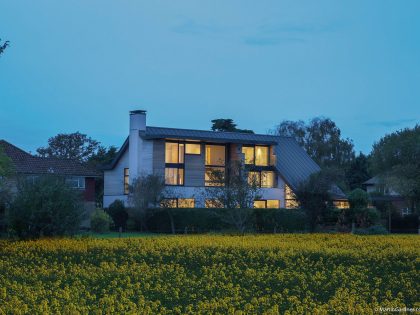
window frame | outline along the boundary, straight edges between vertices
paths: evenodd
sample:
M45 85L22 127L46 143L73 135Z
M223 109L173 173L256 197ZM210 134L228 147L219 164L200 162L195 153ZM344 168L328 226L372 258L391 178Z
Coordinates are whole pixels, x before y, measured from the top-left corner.
M257 199L259 200L254 200L254 208L257 209L279 209L281 205L281 200L277 199ZM274 201L278 202L278 207L274 208L268 207L268 201ZM266 205L262 208L255 207L255 202L264 202L264 205Z
M84 176L66 176L65 181L66 185L73 189L78 189L82 190L86 189L86 181ZM69 182L74 181L76 180L76 178L78 183L77 187L75 186L70 185ZM82 183L82 185L79 184Z
M202 148L200 147L202 147L201 142L185 142L184 151L187 156L187 154L190 155L201 155ZM199 153L197 153L187 152L187 147L190 146L198 146L199 150Z
M256 173L257 175L257 186L260 188L277 188L278 184L277 173L273 170L267 169L269 170L264 169L262 170L250 170L248 173L248 183L250 183L251 185L250 179L251 173ZM273 181L272 186L264 186L262 185L263 179L263 174L264 172L269 173L267 172L273 173Z
M268 167L271 166L271 146L269 145L251 145L245 144L247 145L242 145L241 153L244 155L244 159L245 165L250 166L264 167ZM256 164L256 152L257 147L263 147L267 148L267 163L266 165L262 165ZM245 157L245 154L243 153L243 149L244 147L251 148L253 148L253 163L246 163Z
M176 207L166 207L169 208L173 208L171 209L180 208L195 208L196 203L195 198L164 198L161 203L160 205L163 209L162 203L165 202L174 202L175 206ZM180 207L180 200L192 200L193 206L194 207Z
M129 193L129 168L124 168L123 173L123 177L124 191L124 195L128 195Z
M168 186L184 186L185 182L185 154L186 145L185 147L186 142L184 141L172 140L165 140L165 149L164 153L165 167L165 185ZM177 144L178 148L178 154L177 152L178 159L178 163L166 162L167 160L166 151L166 147L167 143L176 144ZM167 182L167 177L166 175L167 169L176 169L177 171L177 179L176 184L171 184ZM183 146L182 155L182 159L181 157L180 146ZM182 176L180 176L180 171L182 168Z
M204 159L204 186L207 187L217 187L224 186L224 183L218 183L210 180L206 180L206 174L208 170L213 169L223 169L224 175L225 177L226 175L226 164L229 157L228 156L227 144L211 143L205 143L204 154L205 154ZM217 146L224 147L224 164L222 165L207 164L207 146Z

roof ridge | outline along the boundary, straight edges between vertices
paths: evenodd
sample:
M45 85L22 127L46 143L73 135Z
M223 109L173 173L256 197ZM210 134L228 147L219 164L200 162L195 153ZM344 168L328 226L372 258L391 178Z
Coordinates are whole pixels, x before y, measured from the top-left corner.
M146 126L146 130L148 128L170 129L175 130L194 131L204 132L213 133L219 133L238 134L244 134L262 136L279 137L283 137L282 136L266 134L252 133L248 133L236 131L220 131L206 130L198 129L178 128L166 127L152 126Z
M7 141L3 139L0 139L0 144L4 143L2 144L9 146L18 151L25 154L26 155L33 157L33 155L14 145Z

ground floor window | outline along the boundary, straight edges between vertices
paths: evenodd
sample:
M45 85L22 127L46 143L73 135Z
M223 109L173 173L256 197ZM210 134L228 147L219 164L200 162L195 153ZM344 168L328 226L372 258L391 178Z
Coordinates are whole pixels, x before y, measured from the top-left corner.
M214 199L205 199L205 208L224 208L223 204L218 200Z
M161 207L168 208L194 208L195 206L195 199L193 198L165 198L161 203Z
M165 169L165 184L168 185L184 185L184 168L166 167Z
M84 177L74 176L70 176L72 177L67 177L65 180L66 183L69 187L77 189L84 189L85 187L85 179Z
M276 187L276 179L275 172L271 171L250 171L248 174L248 181L250 185L257 185L258 187L267 188L271 188Z
M129 168L124 168L124 194L129 194Z
M294 209L299 208L299 203L296 199L296 197L294 193L290 187L286 183L284 187L285 202L284 207L287 209Z
M349 202L347 201L339 200L335 200L337 201L333 201L333 204L335 208L342 209L347 209L351 206L349 206Z
M271 200L255 200L254 203L254 208L268 208L266 209L280 208L280 200L273 200L269 199Z

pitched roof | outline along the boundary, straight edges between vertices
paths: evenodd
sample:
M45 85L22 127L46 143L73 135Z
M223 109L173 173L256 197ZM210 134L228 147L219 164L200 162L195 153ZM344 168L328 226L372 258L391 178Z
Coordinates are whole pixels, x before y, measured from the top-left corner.
M47 158L34 156L4 140L0 140L0 146L6 155L11 159L14 169L17 173L28 174L38 174L36 175L48 174L67 175L91 177L96 177L101 176L99 172L73 159Z
M269 135L247 133L235 132L223 132L203 130L180 129L176 128L150 127L146 126L146 131L139 134L146 139L172 138L177 139L183 139L200 140L218 142L242 143L255 144L275 144L278 138L277 136Z
M376 185L381 183L381 180L379 176L375 176L366 181L361 184L365 185Z

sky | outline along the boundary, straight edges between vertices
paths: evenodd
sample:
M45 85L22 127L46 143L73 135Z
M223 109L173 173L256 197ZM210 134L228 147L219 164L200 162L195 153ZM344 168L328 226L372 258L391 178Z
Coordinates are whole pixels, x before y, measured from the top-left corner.
M147 124L152 126L209 129L214 118L233 118L239 128L252 129L258 133L265 133L284 120L308 120L317 116L329 117L336 122L344 137L354 141L356 151L370 152L373 143L384 135L420 122L420 1L355 0L341 1L220 0L202 1L77 0L73 1L38 0L0 1L0 39L10 41L10 45L0 57L0 137L28 151L35 152L36 148L46 145L48 138L59 133L82 132L106 145L121 146L128 133L128 111L136 109L147 109Z

